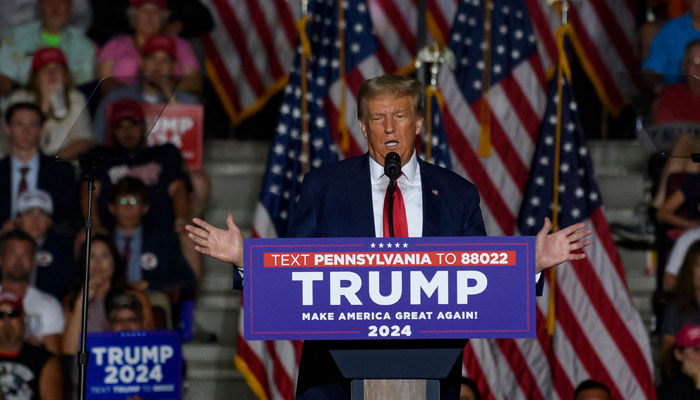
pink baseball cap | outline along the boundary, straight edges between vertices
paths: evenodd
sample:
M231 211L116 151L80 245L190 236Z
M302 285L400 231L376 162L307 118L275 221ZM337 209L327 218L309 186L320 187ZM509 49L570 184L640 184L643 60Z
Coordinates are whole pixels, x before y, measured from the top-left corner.
M63 66L64 67L68 66L66 58L64 53L60 49L56 48L44 48L39 50L34 54L31 67L33 71L38 69L44 66L49 63L53 62Z
M675 336L675 345L678 347L688 347L692 348L700 346L700 324L685 324L681 329Z
M159 50L165 51L173 60L177 58L176 42L172 37L164 35L151 35L146 41L140 51L141 56L147 56L156 51Z
M131 7L137 8L144 4L151 3L155 5L164 10L168 9L167 8L167 0L131 0Z
M137 122L140 122L144 120L144 114L141 103L133 99L123 99L112 103L111 107L110 124L113 126L123 119L130 119Z

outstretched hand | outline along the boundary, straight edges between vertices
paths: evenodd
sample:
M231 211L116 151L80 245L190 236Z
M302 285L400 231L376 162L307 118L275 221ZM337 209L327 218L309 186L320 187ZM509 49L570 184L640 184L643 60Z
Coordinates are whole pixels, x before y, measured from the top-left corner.
M552 224L549 218L545 218L544 226L536 236L536 272L540 272L546 269L550 268L567 261L580 260L587 256L583 253L572 253L591 244L590 240L581 240L592 233L591 228L585 229L585 223L575 224L551 234L548 234L552 227Z
M226 222L228 226L228 230L219 229L198 218L192 219L193 225L188 225L184 228L189 232L188 237L195 242L195 250L201 253L212 257L224 262L233 264L241 268L243 267L243 239L240 230L235 224L231 213L227 215Z

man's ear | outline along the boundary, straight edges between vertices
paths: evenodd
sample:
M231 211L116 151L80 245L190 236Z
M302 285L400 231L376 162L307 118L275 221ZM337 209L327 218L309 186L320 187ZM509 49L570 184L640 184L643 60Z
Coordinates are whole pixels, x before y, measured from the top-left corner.
M113 215L117 214L116 213L116 209L115 205L110 203L108 206L109 212Z
M677 361L682 362L683 360L682 350L678 349L680 348L675 348L673 351L675 357Z
M144 217L147 214L150 208L150 205L146 204L141 206L141 213Z
M368 139L368 135L367 130L368 128L362 119L358 119L359 124L361 128L363 135L363 136L366 140Z
M421 132L423 127L423 124L425 120L423 117L420 117L416 122L416 136L420 135Z

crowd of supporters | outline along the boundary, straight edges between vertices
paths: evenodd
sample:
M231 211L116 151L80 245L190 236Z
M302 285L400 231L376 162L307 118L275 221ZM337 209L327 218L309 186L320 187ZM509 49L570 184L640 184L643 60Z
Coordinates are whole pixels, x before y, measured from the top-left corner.
M144 104L201 104L204 54L198 35L212 29L212 16L198 0L4 0L0 4L0 200L0 362L20 364L32 370L23 383L1 379L0 388L4 394L21 392L21 398L61 399L75 397L78 376L75 356L79 347L86 259L85 220L90 207L94 223L89 265L88 332L159 329L181 329L183 340L211 341L217 338L194 325L192 310L202 272L202 260L183 230L188 221L206 212L211 184L203 171L190 170L177 147L170 144L146 146L146 137L153 124L144 110ZM81 179L91 172L96 178L91 202L87 183ZM98 160L94 165L77 160Z

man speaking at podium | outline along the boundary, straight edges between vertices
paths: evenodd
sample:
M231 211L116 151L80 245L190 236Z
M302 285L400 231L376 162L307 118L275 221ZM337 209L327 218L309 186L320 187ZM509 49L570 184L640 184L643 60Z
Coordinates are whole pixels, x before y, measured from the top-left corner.
M288 237L389 237L390 177L386 173L394 163L396 184L393 199L393 230L396 237L451 236L486 236L479 204L479 194L475 186L457 174L419 159L415 151L415 142L422 129L424 120L422 83L408 77L386 75L362 82L358 94L358 120L368 144L368 154L325 165L307 174L302 185L299 198L291 223ZM306 341L303 348L297 387L297 399L350 399L350 381L342 378L327 349L338 342ZM566 261L583 259L586 255L574 252L591 243L583 237L591 233L582 222L548 235L551 225L549 219L545 219L543 228L536 237L536 269L537 273ZM228 230L219 229L199 219L193 219L195 226L188 225L189 236L201 253L243 267L243 238L229 213L227 220ZM441 399L459 398L461 363L450 376L456 388ZM391 341L382 341L372 344L362 341L365 346L392 346ZM233 278L242 286L241 276ZM354 344L346 342L341 345L346 348Z

